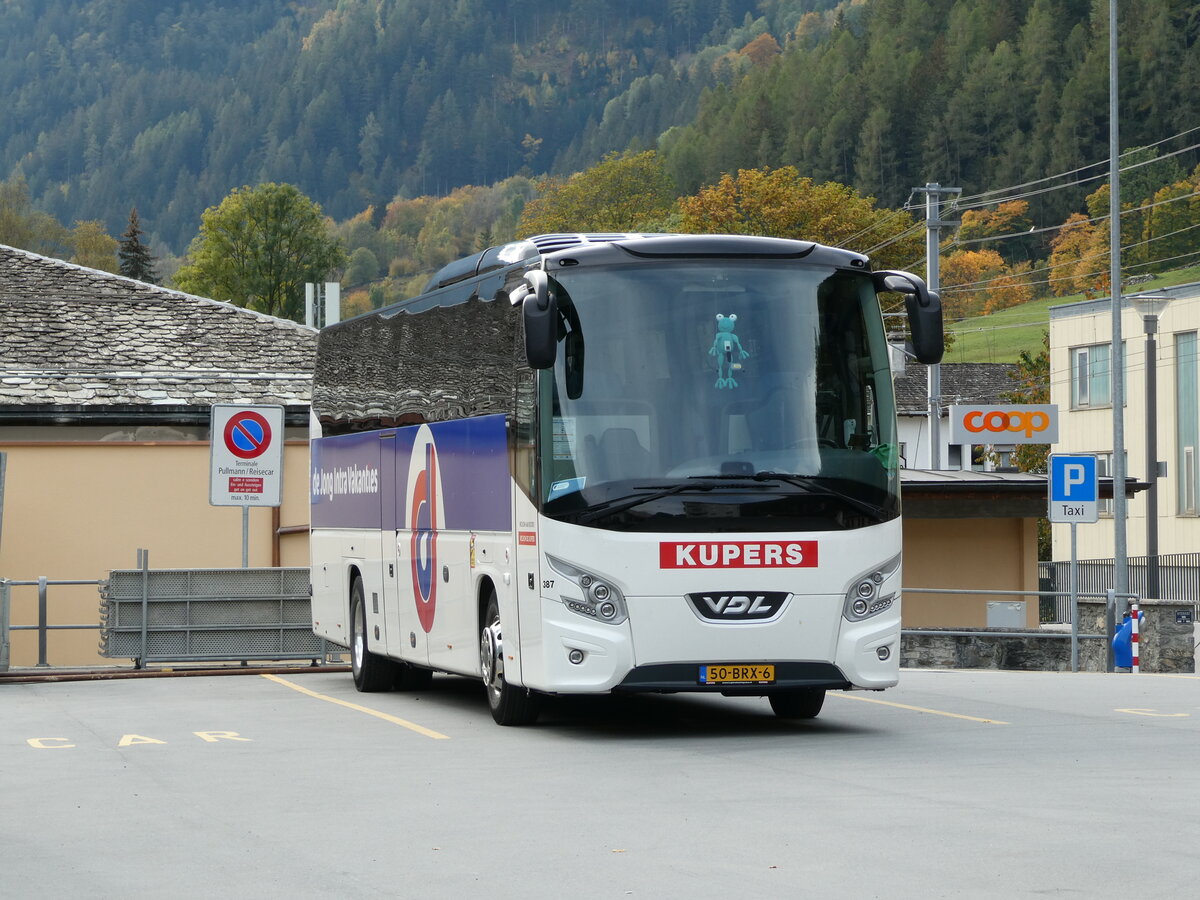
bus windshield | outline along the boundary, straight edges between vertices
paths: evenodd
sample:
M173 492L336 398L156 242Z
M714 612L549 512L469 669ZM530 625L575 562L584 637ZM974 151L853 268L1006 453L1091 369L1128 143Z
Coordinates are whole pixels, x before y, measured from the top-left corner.
M562 320L557 362L539 377L540 500L547 516L596 527L632 530L828 530L869 526L899 515L895 410L886 343L876 294L868 274L777 260L691 260L556 270L552 283Z

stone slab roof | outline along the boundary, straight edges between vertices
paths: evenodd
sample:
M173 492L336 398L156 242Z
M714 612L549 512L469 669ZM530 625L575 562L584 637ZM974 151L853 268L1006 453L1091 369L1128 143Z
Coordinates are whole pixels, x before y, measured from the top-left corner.
M207 407L214 403L263 403L305 408L309 402L317 332L308 326L0 245L0 411L13 412L71 408L99 413L106 408Z
M1016 364L992 363L942 363L941 376L943 407L958 403L983 404L1002 402L999 396L1016 388L1018 383L1009 375L1017 372ZM894 379L898 414L916 416L926 415L928 410L927 393L928 367L908 360L905 374Z

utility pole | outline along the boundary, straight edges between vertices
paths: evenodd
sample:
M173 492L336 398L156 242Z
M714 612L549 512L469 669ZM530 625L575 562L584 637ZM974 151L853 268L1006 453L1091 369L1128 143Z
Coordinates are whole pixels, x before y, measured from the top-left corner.
M949 198L958 197L962 189L958 187L942 187L936 183L928 183L923 187L914 188L912 192L926 194L926 280L930 291L938 291L940 283L940 228L961 224L956 220L944 220L940 218L941 197ZM940 364L927 366L927 405L930 425L929 436L932 470L941 470L941 381Z
M1109 98L1110 202L1110 237L1111 329L1110 372L1113 425L1113 457L1114 587L1117 595L1129 593L1127 538L1127 505L1125 489L1126 473L1124 421L1124 368L1121 314L1122 310L1121 281L1119 143L1117 39L1117 0L1109 0Z

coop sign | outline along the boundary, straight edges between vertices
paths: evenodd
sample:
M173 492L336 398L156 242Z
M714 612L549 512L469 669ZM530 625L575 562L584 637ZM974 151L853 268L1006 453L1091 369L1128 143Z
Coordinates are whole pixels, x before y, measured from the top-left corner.
M245 406L217 403L211 407L210 445L211 449L210 504L216 506L279 506L281 502L282 469L284 436L284 411L282 406Z
M950 443L999 445L1010 444L1055 444L1058 440L1058 410L1056 405L1050 404L1027 405L953 405L949 408L950 424Z

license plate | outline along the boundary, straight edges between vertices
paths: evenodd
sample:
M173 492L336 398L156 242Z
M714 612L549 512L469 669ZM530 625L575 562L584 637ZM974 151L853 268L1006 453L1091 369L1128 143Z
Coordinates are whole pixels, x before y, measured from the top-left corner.
M700 684L770 684L775 682L775 666L771 664L710 664L700 666L698 679Z

